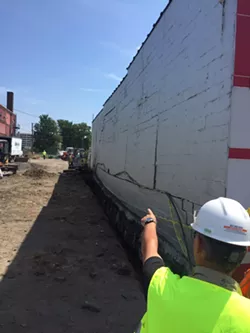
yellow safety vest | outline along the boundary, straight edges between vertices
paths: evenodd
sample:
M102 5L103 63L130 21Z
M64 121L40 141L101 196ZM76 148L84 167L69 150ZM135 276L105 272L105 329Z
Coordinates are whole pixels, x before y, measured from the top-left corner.
M242 296L236 292L232 292L221 287L196 279L189 277L182 278L178 275L173 274L169 268L163 267L156 271L151 281L148 292L148 297L147 312L141 322L140 328L135 332L146 333L161 333L165 332L178 333L188 332L197 333L221 333L225 332L230 333L250 333L250 300Z

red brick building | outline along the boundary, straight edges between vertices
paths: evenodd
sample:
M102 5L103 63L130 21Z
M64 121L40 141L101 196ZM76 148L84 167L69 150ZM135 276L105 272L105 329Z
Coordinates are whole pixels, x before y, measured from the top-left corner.
M0 104L0 136L13 136L15 135L16 125L16 116L13 112L13 96L14 96L12 92L7 92L7 107L4 107L4 106Z

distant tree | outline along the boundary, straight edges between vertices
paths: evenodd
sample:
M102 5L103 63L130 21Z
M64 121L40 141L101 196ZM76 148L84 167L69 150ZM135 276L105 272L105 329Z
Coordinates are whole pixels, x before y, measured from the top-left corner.
M82 122L82 123L72 125L74 126L75 143L75 147L82 148L83 148L86 150L88 150L90 146L91 142L91 127L86 124L87 123Z
M65 149L66 147L70 147L74 146L74 142L73 127L73 123L67 120L59 120L57 121L61 137L62 137L62 148Z
M64 149L67 147L83 148L86 150L88 150L90 146L91 142L91 127L84 123L75 124L69 121L65 120L58 120L58 125L60 130L60 134L62 138L62 144Z
M34 125L34 149L39 152L46 150L47 153L52 154L56 153L59 147L61 141L61 137L59 133L59 129L57 123L57 122L47 115L41 115L40 118L39 122Z

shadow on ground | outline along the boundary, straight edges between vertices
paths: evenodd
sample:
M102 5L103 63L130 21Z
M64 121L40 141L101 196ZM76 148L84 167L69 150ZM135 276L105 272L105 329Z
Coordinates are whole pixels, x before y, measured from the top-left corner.
M144 303L143 296L139 290L139 283L135 278L133 271L120 244L113 231L109 226L101 208L97 203L96 199L80 175L66 173L60 176L50 200L39 215L2 280L0 284L0 330L5 333L57 333L61 332L74 333L80 332L91 333L122 332L133 332L134 327L144 312Z

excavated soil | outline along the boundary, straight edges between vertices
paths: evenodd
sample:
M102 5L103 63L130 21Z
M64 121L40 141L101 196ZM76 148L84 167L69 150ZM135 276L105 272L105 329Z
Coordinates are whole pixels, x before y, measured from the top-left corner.
M144 310L144 300L139 283L124 251L95 197L80 175L72 173L61 173L68 163L56 160L32 161L33 166L27 165L23 174L7 177L0 182L0 198L1 202L0 231L0 331L7 333L79 333L104 333L109 332L118 333L132 333Z
M40 168L36 168L32 167L30 169L25 171L23 174L24 176L34 178L32 179L37 179L54 177L57 174L53 173L50 173Z

